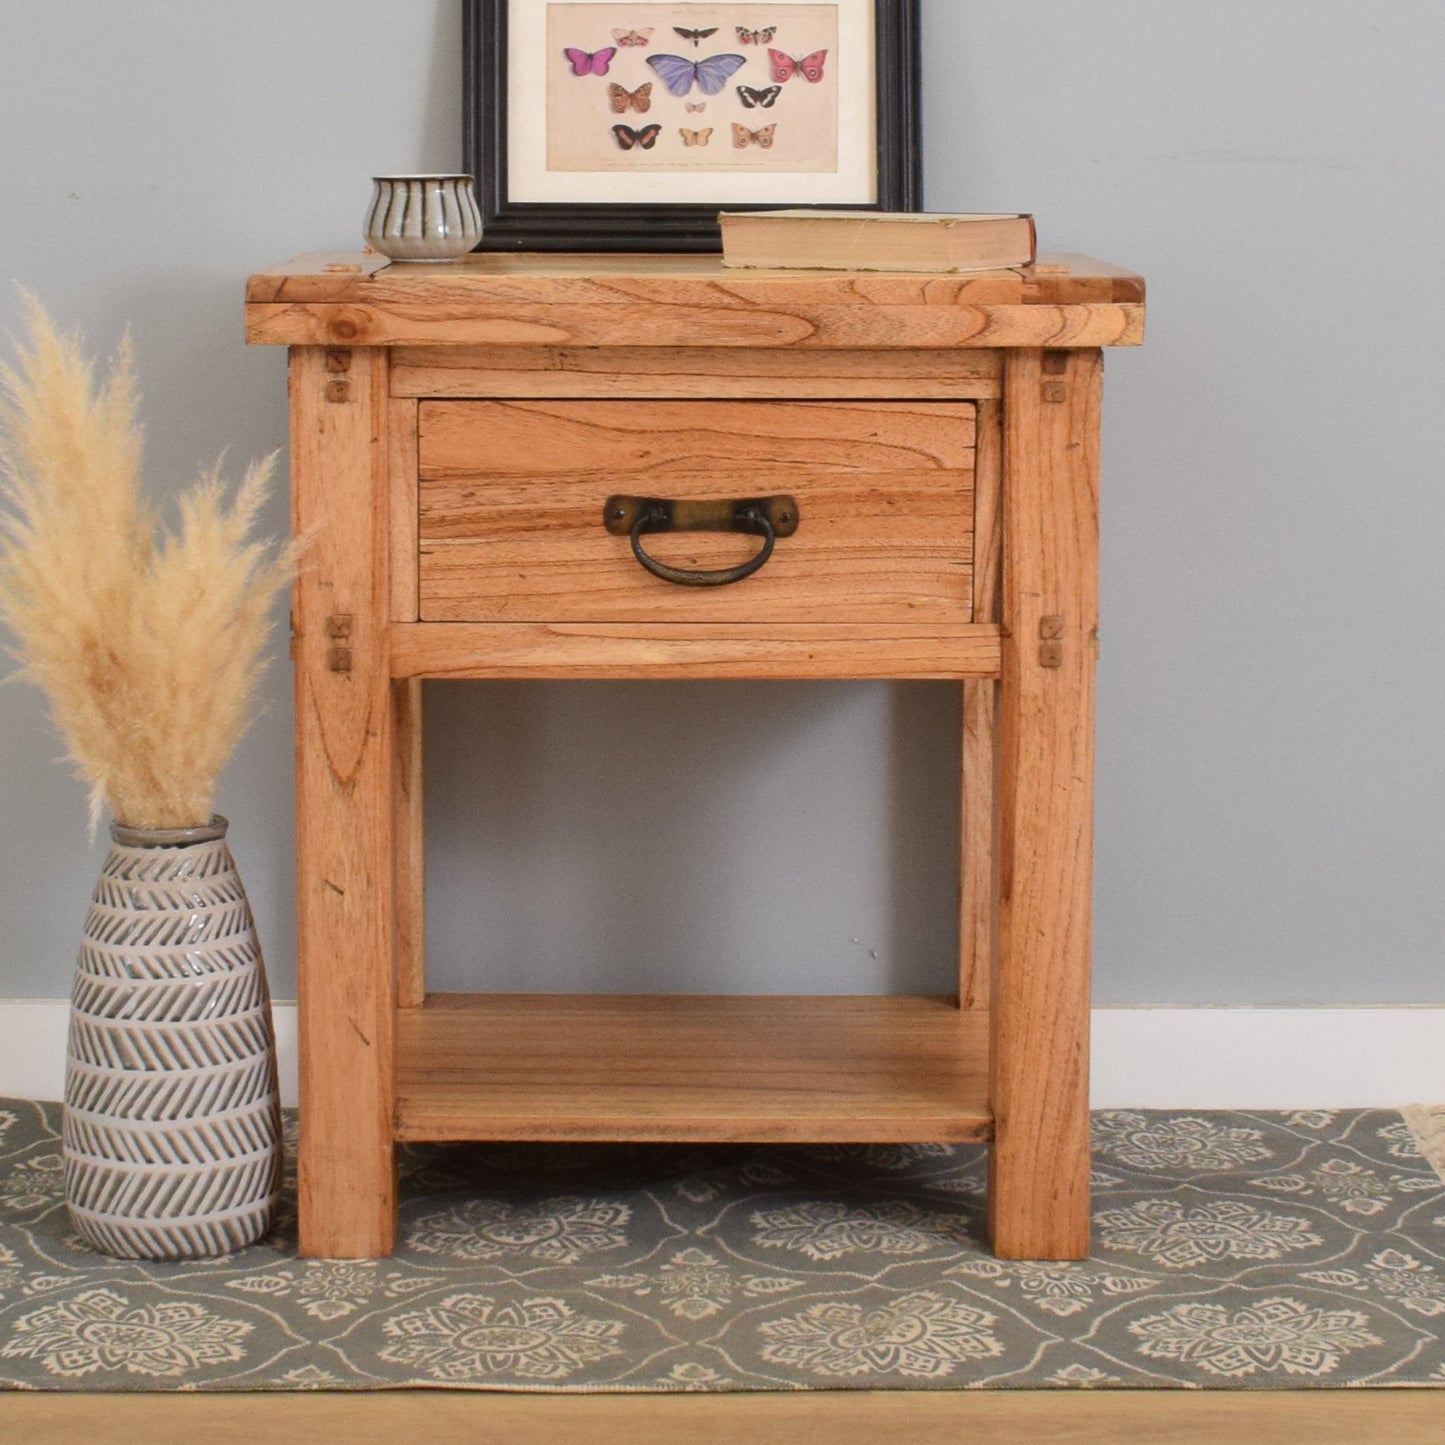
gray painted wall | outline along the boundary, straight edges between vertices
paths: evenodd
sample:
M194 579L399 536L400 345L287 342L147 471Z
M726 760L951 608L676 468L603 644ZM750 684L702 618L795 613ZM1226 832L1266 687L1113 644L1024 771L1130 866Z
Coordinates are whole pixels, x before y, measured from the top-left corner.
M1436 350L1445 322L1438 267L1445 143L1438 75L1445 9L1431 0L1034 0L925 0L925 169L933 209L1032 209L1045 249L1085 251L1134 266L1150 278L1149 345L1109 356L1106 395L1096 948L1100 1003L1440 1002L1445 890L1440 887L1445 786L1437 743L1445 702ZM935 685L434 685L430 691L434 977L447 986L846 990L946 988L951 968L956 703ZM252 0L243 6L139 0L126 4L0 4L0 278L16 277L106 350L130 322L139 352L155 492L170 493L225 446L235 464L285 443L283 356L240 344L243 276L300 250L355 246L373 170L449 168L459 158L460 18L451 0ZM0 688L0 995L62 996L101 846L86 847L81 790L64 773L35 695ZM222 794L281 998L293 992L288 685L278 661L259 721L230 768ZM14 328L16 296L0 287L0 327Z

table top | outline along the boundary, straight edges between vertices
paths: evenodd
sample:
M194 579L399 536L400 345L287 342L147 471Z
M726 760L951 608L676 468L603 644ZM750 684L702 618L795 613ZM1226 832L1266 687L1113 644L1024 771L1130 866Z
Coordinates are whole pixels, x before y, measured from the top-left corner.
M448 263L394 263L374 253L314 252L250 276L247 286L247 340L256 344L401 346L438 344L851 348L929 348L963 346L1136 346L1143 338L1144 282L1133 272L1084 256L1044 255L1032 266L971 273L861 272L724 268L718 255L476 254Z

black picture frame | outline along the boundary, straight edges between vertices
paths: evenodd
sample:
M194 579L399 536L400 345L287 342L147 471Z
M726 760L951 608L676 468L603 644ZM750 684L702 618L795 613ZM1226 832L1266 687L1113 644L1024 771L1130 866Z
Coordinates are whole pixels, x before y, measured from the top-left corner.
M507 195L507 0L464 0L464 141L466 165L475 178L483 219L482 251L715 252L721 249L717 210L775 209L770 206L649 203L641 204L512 202ZM848 209L913 212L922 206L919 88L919 0L875 0L876 143L876 202Z

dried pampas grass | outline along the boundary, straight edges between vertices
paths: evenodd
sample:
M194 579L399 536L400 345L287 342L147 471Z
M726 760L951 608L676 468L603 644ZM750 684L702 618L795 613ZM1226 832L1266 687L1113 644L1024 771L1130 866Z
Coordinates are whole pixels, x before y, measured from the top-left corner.
M216 467L179 498L179 526L165 530L142 496L135 377L128 340L102 383L76 337L60 335L38 303L27 297L27 335L14 368L0 367L0 482L7 504L0 518L0 618L9 626L22 675L43 689L77 774L89 785L92 832L105 806L125 825L146 828L188 827L210 821L217 777L251 719L272 602L294 572L295 545L275 551L249 538L273 471L274 457L252 465L229 498Z

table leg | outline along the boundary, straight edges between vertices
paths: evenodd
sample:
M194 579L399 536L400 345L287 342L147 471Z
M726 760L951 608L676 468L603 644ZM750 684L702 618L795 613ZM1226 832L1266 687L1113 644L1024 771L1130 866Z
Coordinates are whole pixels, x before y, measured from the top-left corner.
M959 1001L962 1009L983 1011L989 1008L996 930L996 865L997 681L993 678L972 678L961 683L962 775ZM974 488L973 621L992 623L999 619L1002 540L1001 494L1002 440L999 401L989 399L978 401Z
M960 839L959 1006L969 1012L989 1009L996 921L995 878L996 701L998 684L992 678L968 679L961 686L962 801Z
M999 852L997 960L991 1010L991 1064L995 1136L990 1153L989 1217L993 1248L1001 1258L1081 1259L1089 1248L1088 1054L1093 763L1093 684L1097 637L1098 430L1102 364L1099 351L1009 351L1005 371L1003 611L1004 640L999 703Z
M425 888L423 722L422 679L412 678L393 681L395 781L395 942L397 1007L419 1007L425 1003Z
M310 1257L375 1257L390 1254L395 1236L396 1186L394 1159L393 801L395 704L387 670L386 359L379 351L294 348L291 359L293 524L312 538L294 593L299 1041L301 1069L298 1195L301 1254Z

